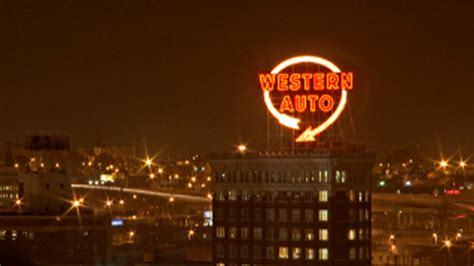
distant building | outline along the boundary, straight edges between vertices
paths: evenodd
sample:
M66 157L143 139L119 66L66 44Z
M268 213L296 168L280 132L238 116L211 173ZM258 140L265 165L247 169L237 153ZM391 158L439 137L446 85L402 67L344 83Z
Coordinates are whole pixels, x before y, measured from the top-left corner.
M371 193L370 188L371 170L374 160L373 156L362 150L341 150L316 153L244 154L211 157L210 162L213 171L214 189L213 206L214 228L213 260L215 266L276 265L371 265Z
M5 212L10 212L15 211L16 200L22 197L23 191L23 187L20 182L20 173L17 168L11 167L0 167L0 213Z

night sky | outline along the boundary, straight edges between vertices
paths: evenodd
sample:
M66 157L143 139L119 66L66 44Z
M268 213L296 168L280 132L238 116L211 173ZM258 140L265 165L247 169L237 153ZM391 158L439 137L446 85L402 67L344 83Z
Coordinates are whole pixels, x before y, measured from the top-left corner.
M69 132L75 145L95 145L99 134L104 144L148 146L149 150L175 154L196 152L203 153L229 151L239 142L248 142L251 148L262 148L265 142L266 112L258 82L258 73L267 72L283 59L300 54L313 54L327 58L356 75L355 88L349 99L358 142L376 151L418 147L427 152L437 151L439 143L446 151L454 152L459 149L466 154L474 154L474 1L407 1L403 0L343 1L109 1L12 1L0 1L0 142L21 139L25 132L36 130Z

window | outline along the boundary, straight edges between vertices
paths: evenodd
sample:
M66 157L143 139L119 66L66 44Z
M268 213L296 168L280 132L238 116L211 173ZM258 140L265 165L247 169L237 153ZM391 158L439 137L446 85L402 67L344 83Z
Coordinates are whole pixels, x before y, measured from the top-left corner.
M301 232L299 228L294 228L292 229L292 233L291 237L292 241L300 241L301 239Z
M221 208L216 208L215 213L214 211L215 215L215 219L218 220L223 220L224 218L224 210Z
M283 222L287 222L288 218L288 214L286 209L279 209L279 221Z
M361 227L359 230L359 240L363 240L364 238L364 231Z
M248 227L242 227L241 230L241 239L248 239L249 235Z
M265 238L269 240L273 240L274 238L274 228L272 227L265 227Z
M225 192L223 191L218 191L216 193L217 195L216 199L219 201L225 201Z
M253 233L254 239L258 240L262 239L262 228L260 227L256 227L253 229Z
M237 210L234 208L230 208L229 211L229 218L230 220L234 220L237 219Z
M314 211L311 209L306 209L305 212L305 221L308 222L313 222L314 218Z
M319 202L327 202L328 200L328 191L326 190L322 190L320 191L319 192Z
M319 210L319 221L328 221L328 210L324 209L320 209L322 210Z
M279 247L279 259L289 259L289 251L288 247Z
M315 258L315 250L312 248L307 248L306 251L306 259L309 260L314 260Z
M275 252L274 247L266 247L266 258L269 259L273 259L275 256Z
M262 256L262 250L260 246L254 246L253 251L253 257L256 258L261 258Z
M236 201L238 197L238 192L236 190L232 190L228 192L228 195L229 201Z
M244 258L248 258L249 257L249 253L248 246L244 245L242 246L241 247L241 251L240 256Z
M341 183L346 183L347 179L347 176L346 171L342 171L341 174Z
M314 240L314 233L313 229L306 229L305 232L305 240L310 241Z
M349 259L351 260L355 260L356 258L356 248L353 247L349 249Z
M223 263L216 263L216 266L225 266L225 264Z
M256 208L255 210L254 208L254 215L253 219L258 221L261 220L262 216L261 218L262 214L261 216L261 210L260 208Z
M319 240L322 241L327 241L328 239L328 229L319 229Z
M241 220L248 220L249 218L249 212L247 208L242 208L241 211Z
M222 245L217 245L216 248L216 257L220 258L224 257L224 246Z
M216 230L216 237L219 238L225 238L225 227L219 226L221 227L217 227Z
M267 209L266 212L266 220L269 221L274 221L275 219L275 210L273 209Z
M337 183L341 183L341 172L338 170L336 170L335 173L335 182Z
M298 260L296 259L301 259L302 255L302 249L298 247L294 247L293 249L292 247L292 259Z
M300 220L300 210L298 209L293 209L291 212L291 218L293 222L299 222Z
M236 239L237 237L237 228L235 227L229 227L229 238L232 239Z
M353 190L350 190L348 193L348 197L350 202L354 202L355 200L355 194Z
M229 248L229 257L237 257L237 246L234 245L230 245Z
M249 191L243 191L242 194L242 201L249 201L251 197L249 196L251 195Z
M363 192L359 192L358 195L358 200L359 202L363 202L364 198L364 194L363 196L364 193Z
M355 240L356 238L356 230L354 229L349 229L348 232L348 239L351 240Z
M279 240L284 241L286 241L288 238L288 232L287 228L280 228L279 231Z
M328 260L329 258L329 253L328 248L319 248L319 260Z

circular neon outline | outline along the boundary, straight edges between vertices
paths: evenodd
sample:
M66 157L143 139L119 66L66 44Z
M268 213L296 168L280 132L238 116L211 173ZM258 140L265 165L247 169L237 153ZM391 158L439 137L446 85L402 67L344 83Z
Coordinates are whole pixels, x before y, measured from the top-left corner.
M323 58L314 56L307 55L303 55L290 58L282 62L273 69L270 73L275 75L284 69L292 65L302 63L312 63L321 65L326 67L335 73L341 73L340 69L333 63ZM270 91L266 90L268 91L264 91L264 100L267 107L270 113L282 124L287 127L294 129L299 129L298 123L302 120L294 117L281 113L274 107L270 97ZM334 113L326 120L315 128L314 129L310 129L314 136L319 134L325 130L336 121L344 109L347 101L347 91L342 89L341 90L341 98L339 104L336 109Z

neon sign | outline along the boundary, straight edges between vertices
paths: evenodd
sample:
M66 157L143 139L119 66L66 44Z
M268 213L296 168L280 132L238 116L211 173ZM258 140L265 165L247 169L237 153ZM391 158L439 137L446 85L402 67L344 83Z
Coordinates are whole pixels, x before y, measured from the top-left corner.
M329 61L320 57L312 56L298 56L286 60L277 65L270 73L259 74L259 80L267 109L279 122L283 126L300 131L303 127L305 130L299 134L295 141L298 142L310 142L315 141L315 137L330 127L340 116L347 102L348 91L353 89L353 72L342 72L336 65ZM311 72L310 68L315 69ZM321 72L322 67L325 71Z

